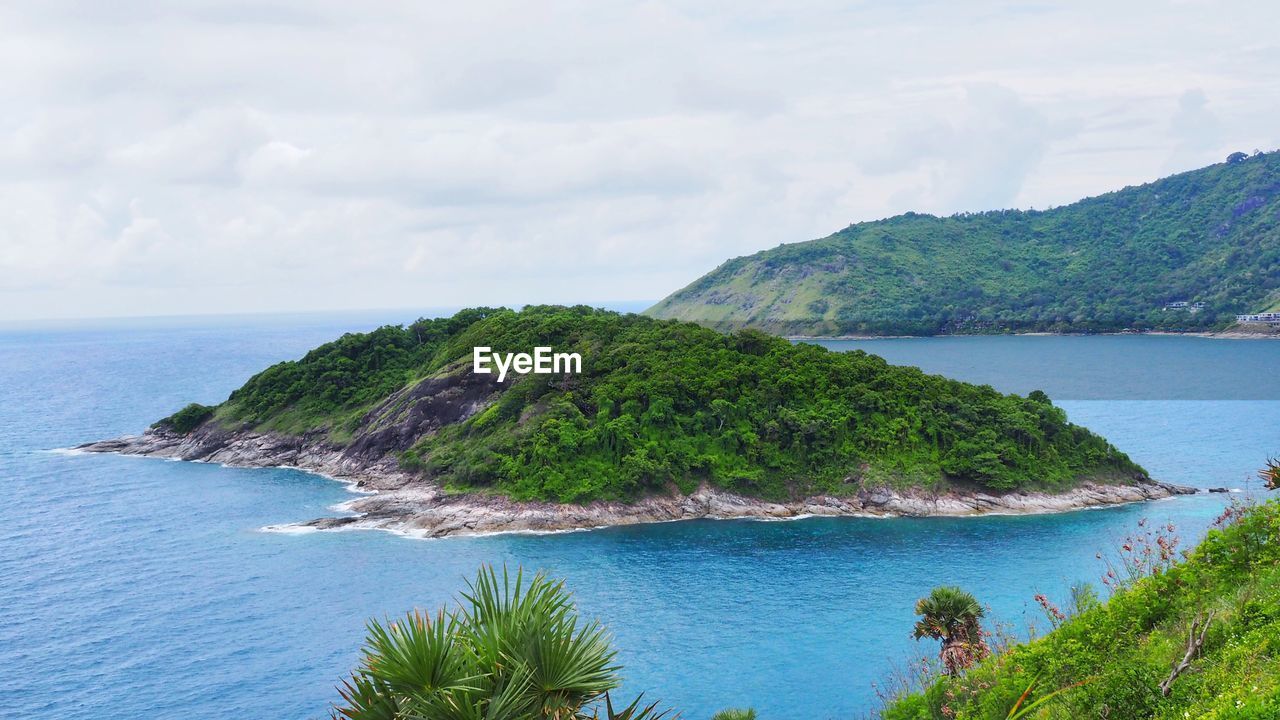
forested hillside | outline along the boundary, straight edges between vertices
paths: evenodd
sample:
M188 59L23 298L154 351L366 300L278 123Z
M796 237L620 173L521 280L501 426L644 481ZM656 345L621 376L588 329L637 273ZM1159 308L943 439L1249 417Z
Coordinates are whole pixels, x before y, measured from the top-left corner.
M1090 332L1130 330L1207 330L1229 326L1236 314L1264 310L1280 286L1280 151L1246 157L1236 153L1226 162L1044 211L1003 210L939 217L914 213L853 225L824 239L790 244L729 261L646 311L655 317L684 319L723 329L753 327L775 333L804 335L986 333L1027 331Z
M725 335L695 324L592 309L542 306L522 310L472 309L453 316L347 336L257 374L217 408L190 407L157 424L183 434L210 423L220 428L327 437L331 443L396 453L400 465L454 489L491 490L516 498L567 501L626 499L677 488L689 493L702 482L748 494L780 498L797 493L857 491L864 483L921 486L965 483L987 489L1064 488L1084 478L1126 483L1144 472L1103 439L1074 424L1040 392L1023 398L897 366L864 352L840 353L751 331ZM582 354L582 373L511 376L504 383L470 372L473 346L491 346L495 352L528 352L537 345Z

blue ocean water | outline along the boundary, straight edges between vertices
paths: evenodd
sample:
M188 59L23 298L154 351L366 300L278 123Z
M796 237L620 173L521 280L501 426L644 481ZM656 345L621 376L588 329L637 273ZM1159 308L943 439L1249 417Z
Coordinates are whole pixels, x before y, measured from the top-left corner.
M765 719L854 718L877 707L872 685L897 661L934 647L910 640L913 601L937 583L962 584L991 606L993 615L1020 628L1043 620L1031 599L1037 591L1062 599L1073 582L1102 573L1094 552L1111 547L1143 517L1173 521L1192 541L1228 501L1221 495L1202 495L1141 505L1052 516L954 519L813 519L790 522L702 521L551 535L412 540L374 531L288 535L259 532L263 525L315 518L349 495L336 483L298 471L234 469L151 459L58 453L57 448L134 431L189 401L217 402L254 372L346 332L413 318L383 315L128 322L0 330L0 571L0 668L5 668L5 708L14 717L100 718L109 717L326 717L338 681L354 663L366 619L445 604L482 562L518 564L566 578L582 611L611 627L626 670L628 693L644 690L698 720L725 706L754 705ZM1280 367L1280 343L1144 337L1026 338L835 342L1010 390L1043 389L1059 398L1075 420L1105 434L1161 479L1192 485L1242 487L1268 454L1280 453L1280 407L1271 378Z

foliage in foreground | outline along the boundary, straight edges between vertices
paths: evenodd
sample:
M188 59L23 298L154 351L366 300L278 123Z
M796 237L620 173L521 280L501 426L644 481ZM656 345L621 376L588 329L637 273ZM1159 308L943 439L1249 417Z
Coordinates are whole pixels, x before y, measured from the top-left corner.
M1043 211L1004 210L939 217L916 213L852 225L826 238L784 245L727 262L647 311L659 317L693 320L721 328L753 327L779 333L806 335L992 333L1019 331L1096 332L1136 329L1203 330L1228 326L1237 313L1259 312L1274 303L1280 284L1280 151L1214 165ZM1188 307L1166 307L1178 302L1190 303Z
M923 692L899 699L884 711L883 720L1005 720L1010 717L1064 720L1083 718L1186 720L1273 720L1280 717L1280 500L1249 508L1232 507L1184 562L1167 563L1156 560L1147 565L1148 575L1129 581L1117 574L1117 591L1107 603L1084 602L1075 616L1056 615L1057 628L1044 637L984 661L959 677L941 677Z
M713 715L711 720L757 720L757 714L754 708L730 708L718 712Z
M1280 489L1280 460L1272 458L1267 461L1264 468L1258 472L1258 476L1269 490L1275 490Z
M1126 482L1143 471L1103 439L1076 425L1040 391L1025 398L896 366L860 351L842 353L749 331L725 335L697 325L579 307L540 306L519 311L484 308L463 311L454 316L347 336L257 374L217 409L216 422L291 433L322 431L340 443L359 433L372 408L396 392L426 378L462 378L469 372L473 345L489 346L497 353L528 352L537 345L582 354L581 374L516 376L499 385L474 416L411 439L399 462L453 489L498 491L514 498L574 502L598 499L628 499L678 488L688 493L704 482L741 493L776 498L797 494L852 493L867 485L935 486L955 480L997 490L1033 487L1059 489L1085 478Z
M493 568L483 568L462 597L462 606L452 611L440 610L434 617L416 612L392 623L370 622L362 663L340 690L342 700L333 717L354 720L572 720L598 717L599 708L588 707L603 700L605 715L609 720L658 720L668 714L637 700L617 709L606 694L620 685L619 667L605 631L598 622L581 622L562 583L554 582L540 574L528 581L519 573L512 579L504 568L500 576Z

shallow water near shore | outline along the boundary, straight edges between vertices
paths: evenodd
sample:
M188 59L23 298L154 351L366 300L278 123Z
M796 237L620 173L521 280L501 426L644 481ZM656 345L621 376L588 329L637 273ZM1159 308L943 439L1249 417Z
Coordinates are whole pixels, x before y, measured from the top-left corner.
M59 453L50 450L135 431L191 400L215 403L255 372L349 331L413 319L412 314L384 313L328 317L136 322L0 332L0 478L8 499L0 510L0 665L18 670L7 680L10 714L23 717L325 717L338 680L354 663L365 619L446 603L482 562L518 564L566 578L583 612L610 625L626 669L628 694L643 690L697 720L724 706L754 705L764 718L853 718L878 706L871 684L912 653L936 648L910 640L913 601L936 583L963 584L1015 627L1046 624L1030 597L1039 591L1061 600L1073 582L1102 573L1094 553L1111 547L1143 517L1176 523L1190 545L1229 499L1222 495L1200 495L1145 504L1048 516L935 519L806 519L789 522L695 521L544 535L503 535L419 541L375 532L267 533L259 528L326 515L332 505L353 497L341 484L297 470L250 470L143 458ZM1076 338L1017 337L828 342L1010 390L1044 389L1079 422L1107 436L1159 479L1188 485L1242 487L1268 454L1280 453L1280 402L1266 376L1280 370L1280 343L1124 336Z

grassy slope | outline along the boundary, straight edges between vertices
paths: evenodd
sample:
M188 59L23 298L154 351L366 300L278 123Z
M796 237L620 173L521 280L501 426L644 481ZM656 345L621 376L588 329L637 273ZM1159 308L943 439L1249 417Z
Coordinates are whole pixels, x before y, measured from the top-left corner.
M400 456L402 464L456 488L494 490L517 498L581 501L599 498L627 499L676 487L690 492L701 481L765 498L815 492L852 493L864 485L934 486L959 480L992 489L1032 488L1061 489L1085 478L1125 482L1143 471L1103 439L1072 423L1040 393L1028 399L891 365L866 353L838 353L749 331L728 336L697 325L584 308L534 307L519 311L485 309L464 311L455 317L347 336L310 352L300 361L277 364L254 377L212 413L217 424L292 433L321 432L340 444L360 435L367 412L393 393L426 378L469 373L472 346L488 345L498 352L528 351L539 344L583 355L583 373L566 377L532 375L508 379L475 416L413 440Z
M1024 706L1056 689L1084 683L1048 700L1026 717L1044 720L1073 720L1078 718L1200 720L1274 720L1280 717L1280 501L1271 501L1244 514L1243 519L1211 532L1187 561L1118 592L1106 603L1084 611L1042 638L987 661L957 680L943 679L922 694L911 696L886 709L884 720L1004 720L1021 693L1038 677L1033 693ZM1202 651L1189 670L1176 679L1167 698L1158 688L1184 654L1191 619L1210 611L1213 615Z
M1046 211L998 211L941 218L911 213L880 221L859 223L824 239L786 245L730 261L646 311L655 317L678 318L723 328L754 327L773 332L824 335L848 333L895 334L1025 331L1101 331L1125 329L1204 329L1226 326L1236 313L1260 310L1280 283L1280 152L1219 164ZM1179 300L1206 302L1201 313L1162 310L1166 303Z

